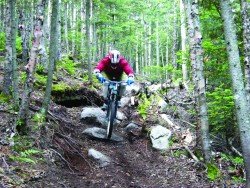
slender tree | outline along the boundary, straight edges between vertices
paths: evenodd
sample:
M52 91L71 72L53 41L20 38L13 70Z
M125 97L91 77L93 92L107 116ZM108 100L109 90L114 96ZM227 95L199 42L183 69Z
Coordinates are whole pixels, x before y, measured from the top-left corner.
M13 57L12 56L11 36L11 0L9 0L6 7L6 15L5 19L6 33L6 42L5 46L6 50L5 60L4 67L4 72L3 89L3 93L7 95L9 95L11 94L11 90L10 86L12 85L11 74L12 76L12 67L11 65Z
M250 2L248 2L245 0L241 0L242 17L243 33L244 52L245 73L246 81L246 89L247 93L248 101L250 100L250 18L249 14L250 10Z
M21 104L19 112L19 122L23 124L25 126L23 126L21 131L26 131L28 125L29 107L30 99L30 95L33 90L34 74L37 62L38 62L38 56L41 51L42 51L43 47L41 47L41 41L43 34L42 28L44 15L44 8L46 0L41 0L37 7L34 29L32 45L30 53L29 61L25 68L27 76L24 88L24 91L23 91Z
M60 10L59 4L59 0L52 0L52 12L51 23L50 38L49 57L49 63L46 88L44 99L42 106L42 114L43 112L46 116L48 111L51 96L52 86L53 75L56 61L57 60L57 56L58 50L57 52L58 40L58 24L59 8Z
M227 47L227 51L228 55L230 70L232 81L233 87L236 112L237 119L240 132L241 143L243 152L243 156L245 165L246 172L247 188L250 188L250 149L249 145L250 141L250 126L249 107L244 86L243 78L243 74L241 69L239 52L238 48L238 44L236 32L236 28L235 24L233 20L232 10L228 1L226 0L220 0L220 5L222 18L224 21L224 30Z
M88 79L91 84L92 82L92 75L91 58L90 41L90 15L91 3L90 1L92 0L86 0L86 48L87 54L88 70Z
M16 10L15 6L16 4L16 0L11 0L10 2L11 20L11 39L12 57L11 62L12 60L12 82L13 92L13 96L15 107L19 108L19 100L18 83L18 68L16 60L16 39L17 29L16 14Z
M183 81L185 85L188 79L187 66L187 60L185 56L186 56L186 44L187 46L186 41L187 43L186 38L186 22L185 9L184 5L183 0L180 0L180 15L181 23L180 21L181 25L181 42L182 58L181 56L182 60L182 69Z
M209 162L211 155L210 146L209 125L207 111L207 107L205 89L205 82L203 70L203 57L202 40L202 36L200 28L200 24L198 6L198 0L186 0L187 13L188 23L189 30L188 31L190 43L190 56L192 65L193 75L193 81L195 85L195 90L196 96L198 117L201 136L202 142L202 147L204 155L206 162Z

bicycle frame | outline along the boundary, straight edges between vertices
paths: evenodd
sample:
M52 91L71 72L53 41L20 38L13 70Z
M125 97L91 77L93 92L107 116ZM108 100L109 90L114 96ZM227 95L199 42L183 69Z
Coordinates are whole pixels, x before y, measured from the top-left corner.
M117 109L118 103L118 98L122 83L126 83L123 81L108 81L105 83L108 83L108 93L107 97L108 101L107 106L107 110L106 117L108 121L107 132L107 138L110 139L112 134L114 122L116 118Z

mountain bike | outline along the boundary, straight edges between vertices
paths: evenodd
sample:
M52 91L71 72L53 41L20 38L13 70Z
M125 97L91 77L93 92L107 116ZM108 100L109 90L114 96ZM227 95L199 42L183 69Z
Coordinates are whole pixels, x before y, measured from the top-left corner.
M117 111L119 98L119 94L121 87L126 85L128 84L124 81L111 81L109 80L104 83L107 84L108 84L107 104L107 108L106 117L108 122L107 129L106 134L107 132L107 138L110 139L112 135L114 123L116 118Z

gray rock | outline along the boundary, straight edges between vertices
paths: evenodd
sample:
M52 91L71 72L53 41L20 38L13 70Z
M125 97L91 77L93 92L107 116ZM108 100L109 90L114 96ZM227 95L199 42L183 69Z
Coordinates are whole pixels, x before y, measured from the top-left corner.
M106 141L107 137L106 134L106 130L102 128L94 127L92 128L88 128L83 131L83 134L85 134L93 138L101 139L105 139ZM112 134L112 135L110 139L112 141L120 142L123 141L123 138L113 133Z
M121 106L122 108L130 103L130 97L122 97L121 100Z
M88 156L95 160L99 165L100 167L104 167L108 166L111 162L111 159L107 156L96 150L92 148L88 150Z
M106 115L104 111L99 108L91 107L87 107L83 108L83 109L81 113L81 120L83 120L87 122L88 123L94 124L92 123L100 124L105 126L106 124Z
M169 147L169 139L171 136L171 131L168 129L160 125L155 125L157 126L153 126L150 133L150 136L153 148L164 151L168 149Z
M101 108L89 107L84 107L81 114L81 120L82 120L90 124L96 124L100 125L104 127L107 127L106 111L101 110ZM116 123L113 125L116 125L121 121L125 119L126 119L126 117L122 112L118 111L117 112L117 118L114 123Z
M124 129L127 133L128 132L132 131L136 129L139 129L139 126L138 125L134 123L131 123L127 125Z

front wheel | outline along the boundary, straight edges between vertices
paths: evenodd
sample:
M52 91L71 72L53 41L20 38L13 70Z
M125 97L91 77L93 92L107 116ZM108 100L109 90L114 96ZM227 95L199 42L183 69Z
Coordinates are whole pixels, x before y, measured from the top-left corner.
M116 117L117 107L117 105L115 101L111 101L109 107L109 109L107 110L109 110L107 114L108 114L108 119L107 134L107 138L110 139L112 134L114 122Z

